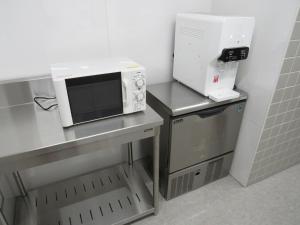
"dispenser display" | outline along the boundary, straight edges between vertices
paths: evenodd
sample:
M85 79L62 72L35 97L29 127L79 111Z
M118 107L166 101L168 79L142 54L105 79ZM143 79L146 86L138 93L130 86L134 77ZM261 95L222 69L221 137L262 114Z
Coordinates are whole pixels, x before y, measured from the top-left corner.
M238 67L239 61L247 59L249 52L252 35L255 21L253 17L224 16L193 13L177 14L176 22L173 77L180 82L217 102L231 99L239 97L239 93L233 90Z

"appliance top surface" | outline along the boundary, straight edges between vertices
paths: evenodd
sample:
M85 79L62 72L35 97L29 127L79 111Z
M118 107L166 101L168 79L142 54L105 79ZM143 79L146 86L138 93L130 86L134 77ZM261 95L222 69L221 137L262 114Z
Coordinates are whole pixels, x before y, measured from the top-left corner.
M198 93L186 86L176 81L169 82L163 83L147 86L147 92L154 96L155 100L163 104L169 115L176 116L201 110L226 104L235 102L247 99L247 94L240 90L234 90L240 93L240 97L234 99L228 100L221 102L216 102Z
M222 21L228 19L238 20L243 19L249 19L253 20L253 17L242 16L229 14L221 14L203 13L178 13L177 16L179 17L183 17L198 20L196 19L205 20L209 20Z
M72 78L81 76L94 75L109 73L124 71L136 70L141 68L141 65L127 58L102 58L104 59L98 58L100 59L94 59L83 61L71 62L52 64L51 67L51 73L54 80L58 79L67 78Z
M157 127L163 124L163 119L149 106L143 111L131 114L118 116L106 119L91 122L67 128L63 128L61 124L58 109L50 111L45 111L41 109L33 103L26 104L3 108L0 108L0 159L0 165L19 159L23 159L27 157L36 156L68 146L73 144L80 144L88 142L97 141L133 132L137 132L146 129Z

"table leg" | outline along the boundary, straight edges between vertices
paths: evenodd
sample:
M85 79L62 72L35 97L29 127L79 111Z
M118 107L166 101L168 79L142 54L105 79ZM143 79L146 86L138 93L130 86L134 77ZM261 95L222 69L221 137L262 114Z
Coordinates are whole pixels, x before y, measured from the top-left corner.
M133 165L133 153L132 142L129 142L128 145L128 164L131 168Z
M13 176L15 181L22 196L25 196L23 197L27 196L27 191L20 175L18 171L14 171L16 172L13 172Z
M0 210L0 225L3 225L1 224L5 225L9 225L7 222L1 209Z
M8 224L3 212L4 208L4 196L1 190L0 191L1 198L0 209L0 225L8 225Z
M155 128L154 132L155 134L153 138L153 190L154 210L154 214L157 215L159 211L159 144L160 132L160 128L158 127L159 128Z

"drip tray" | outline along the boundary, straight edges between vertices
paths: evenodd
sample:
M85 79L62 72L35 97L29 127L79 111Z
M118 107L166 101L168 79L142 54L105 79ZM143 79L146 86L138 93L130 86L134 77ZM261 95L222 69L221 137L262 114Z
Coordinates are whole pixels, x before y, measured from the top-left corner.
M153 198L135 167L131 168L127 164L123 164L100 171L93 172L93 173L46 186L29 192L28 197L18 197L16 211L18 216L15 222L16 225L89 225L112 224L124 224L152 213L154 212L153 202Z

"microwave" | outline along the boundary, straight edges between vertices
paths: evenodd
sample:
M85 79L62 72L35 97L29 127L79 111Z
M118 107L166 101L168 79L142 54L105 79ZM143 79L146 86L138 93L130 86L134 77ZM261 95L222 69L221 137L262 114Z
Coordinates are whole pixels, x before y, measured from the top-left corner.
M132 113L145 110L146 108L146 88L145 71L144 67L133 61L128 59L118 59L110 58L108 59L101 59L82 62L66 63L52 64L51 69L52 79L56 95L62 126L67 127L78 124L95 120L107 118L119 115Z

